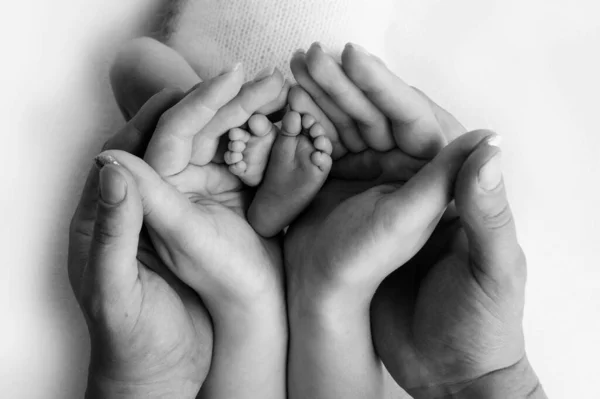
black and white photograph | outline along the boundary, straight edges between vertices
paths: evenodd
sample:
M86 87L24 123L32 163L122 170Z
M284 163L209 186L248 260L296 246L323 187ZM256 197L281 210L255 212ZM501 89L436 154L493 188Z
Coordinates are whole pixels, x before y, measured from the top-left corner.
M2 35L2 143L0 243L0 398L13 399L600 399L600 110L600 1L590 0L33 0L6 2Z

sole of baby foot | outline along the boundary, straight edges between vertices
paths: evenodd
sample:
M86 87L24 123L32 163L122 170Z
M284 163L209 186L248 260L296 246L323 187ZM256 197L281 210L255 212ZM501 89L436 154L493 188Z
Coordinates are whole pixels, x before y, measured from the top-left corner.
M259 185L263 178L264 173L268 163L270 153L277 134L277 129L267 117L257 113L248 120L249 131L239 128L231 129L229 133L229 140L228 150L225 154L224 160L229 165L229 169L231 173L239 177L247 186L255 186Z
M284 117L281 131L275 140L264 179L256 194L248 212L248 220L252 227L263 237L271 237L279 233L297 217L310 203L326 180L332 165L332 144L325 134L325 129L310 115L301 116L298 112L290 111ZM303 126L308 135L301 134Z

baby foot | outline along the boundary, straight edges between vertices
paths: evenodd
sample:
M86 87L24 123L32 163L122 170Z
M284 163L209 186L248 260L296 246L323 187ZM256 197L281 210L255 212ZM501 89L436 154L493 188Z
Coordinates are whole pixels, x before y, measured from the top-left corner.
M265 115L255 114L248 120L249 132L240 128L231 129L229 133L229 141L228 150L225 154L224 159L229 166L229 170L233 175L238 176L247 186L257 186L262 180L277 131L275 126L269 120Z
M271 237L278 233L289 224L306 208L325 182L332 165L332 143L325 135L325 129L310 115L301 116L298 112L290 111L284 117L281 130L274 142L264 180L258 190L248 212L248 221L257 232L264 237ZM302 134L303 128L308 135Z

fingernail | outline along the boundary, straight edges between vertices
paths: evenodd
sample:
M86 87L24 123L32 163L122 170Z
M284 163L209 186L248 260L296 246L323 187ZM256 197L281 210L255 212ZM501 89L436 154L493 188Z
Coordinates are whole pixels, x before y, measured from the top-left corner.
M295 56L299 54L305 54L305 50L302 48L298 48L300 49L296 49L293 53L293 56Z
M275 71L275 68L270 66L263 69L259 72L256 75L254 79L255 82L258 82L272 76Z
M94 158L94 162L97 168L100 169L109 164L115 165L118 166L120 165L117 160L113 157L109 155L105 154L100 154Z
M125 198L127 191L127 184L123 175L118 170L115 165L101 168L100 175L100 196L102 200L108 204L113 205L121 203Z
M366 55L371 55L365 48L357 44L353 43L348 43L346 46L351 48L357 51Z
M234 64L234 65L227 68L220 74L222 75L229 74L237 71L242 67L242 63L240 62L238 62Z
M326 52L325 48L322 43L318 42L314 42L312 45L312 46L321 51Z
M503 140L501 135L495 134L493 135L488 137L486 141L488 145L496 147L500 147Z
M483 190L487 191L491 191L495 189L500 185L502 180L501 159L500 152L498 152L481 167L478 174L478 181L479 185Z

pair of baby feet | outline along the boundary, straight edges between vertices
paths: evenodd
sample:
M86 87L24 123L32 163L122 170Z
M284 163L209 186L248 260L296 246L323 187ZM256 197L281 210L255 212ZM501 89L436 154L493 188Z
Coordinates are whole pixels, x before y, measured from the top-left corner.
M310 114L303 115L290 109L284 116L280 128L263 114L255 114L248 121L248 130L237 128L230 130L228 150L225 154L225 160L232 174L239 177L246 185L258 188L247 215L248 221L255 231L264 237L271 237L279 233L294 220L311 201L326 181L332 165L332 144L321 124Z

